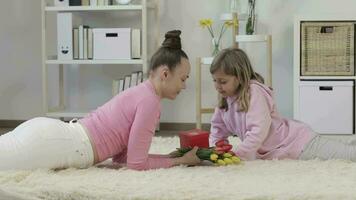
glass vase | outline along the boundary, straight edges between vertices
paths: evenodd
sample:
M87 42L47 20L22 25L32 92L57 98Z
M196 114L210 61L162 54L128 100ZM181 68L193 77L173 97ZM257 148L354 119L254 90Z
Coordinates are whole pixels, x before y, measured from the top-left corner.
M214 37L213 39L212 37L212 51L211 55L214 57L218 54L221 49L220 48L220 44L218 38Z

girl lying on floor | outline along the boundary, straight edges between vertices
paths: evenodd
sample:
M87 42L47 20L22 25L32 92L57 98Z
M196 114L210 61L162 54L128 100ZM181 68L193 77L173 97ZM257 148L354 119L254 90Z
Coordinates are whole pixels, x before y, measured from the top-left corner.
M216 141L222 139L226 140L230 133L236 134L242 142L237 147L236 154L243 160L266 159L311 159L318 158L323 160L328 159L342 159L356 161L356 145L348 144L322 136L316 134L305 124L298 121L285 119L278 114L273 97L272 89L263 84L263 79L258 73L254 72L247 55L241 49L231 48L222 50L214 59L210 68L215 84L216 89L221 96L219 107L217 107L211 121L210 145L214 145Z

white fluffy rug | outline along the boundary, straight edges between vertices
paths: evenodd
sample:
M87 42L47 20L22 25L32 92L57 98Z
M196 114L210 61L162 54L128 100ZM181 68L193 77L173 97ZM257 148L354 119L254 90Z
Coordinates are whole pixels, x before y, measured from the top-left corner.
M334 161L295 161L291 160L275 161L259 161L245 162L239 165L219 167L213 166L186 167L180 166L167 169L144 171L134 171L123 168L118 170L93 167L85 170L71 169L59 171L46 170L24 171L0 171L0 199L26 199L37 200L41 199L60 200L103 200L126 199L210 199L249 199L271 200L302 199L328 199L332 200L349 199L356 199L356 163L338 160ZM177 137L167 138L155 137L151 149L151 153L168 153L180 145Z

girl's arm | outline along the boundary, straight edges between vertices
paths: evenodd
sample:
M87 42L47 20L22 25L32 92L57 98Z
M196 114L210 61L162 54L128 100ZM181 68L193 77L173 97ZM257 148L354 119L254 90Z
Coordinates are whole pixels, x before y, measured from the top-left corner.
M271 115L271 101L263 89L253 85L250 90L251 94L249 108L246 114L246 128L247 130L245 134L245 138L242 143L238 146L236 154L245 160L252 160L256 159L256 155L257 151L262 145L263 141L265 140L268 135L270 127L272 122Z
M131 169L139 170L143 170L161 168L167 168L176 165L184 164L191 165L195 165L200 163L200 159L196 155L197 148L194 149L187 153L183 157L177 158L171 158L164 156L152 155L152 156L148 154L156 125L159 119L160 111L159 102L152 101L151 103L149 99L145 99L145 101L140 103L137 107L135 116L134 121L131 127L127 150L127 167Z
M222 118L223 114L223 111L217 107L217 109L216 107L211 122L211 128L210 132L209 139L210 146L215 146L215 143L220 140L224 138L227 142L227 138L229 135L229 131L228 131L224 122Z
M137 105L135 117L133 123L131 127L128 144L127 151L127 167L132 169L141 170L151 169L158 168L166 168L172 166L172 161L168 158L150 158L148 153L149 151L156 124L158 122L160 113L160 107L159 102L154 99L146 99L142 101Z

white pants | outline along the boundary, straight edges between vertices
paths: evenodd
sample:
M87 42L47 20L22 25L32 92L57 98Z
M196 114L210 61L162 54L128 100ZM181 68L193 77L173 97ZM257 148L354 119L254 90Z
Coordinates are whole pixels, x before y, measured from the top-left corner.
M93 150L89 138L81 124L73 122L68 123L55 119L39 117L27 121L21 124L12 131L0 136L0 170L19 169L27 169L48 168L52 169L73 167L78 168L85 168L93 165L94 159Z
M334 159L338 159L349 160L355 162L356 162L356 147L355 140L344 142L332 138L324 137L326 136L317 135L304 147L303 151L299 157L299 159L304 160L306 160L318 158L322 160Z

